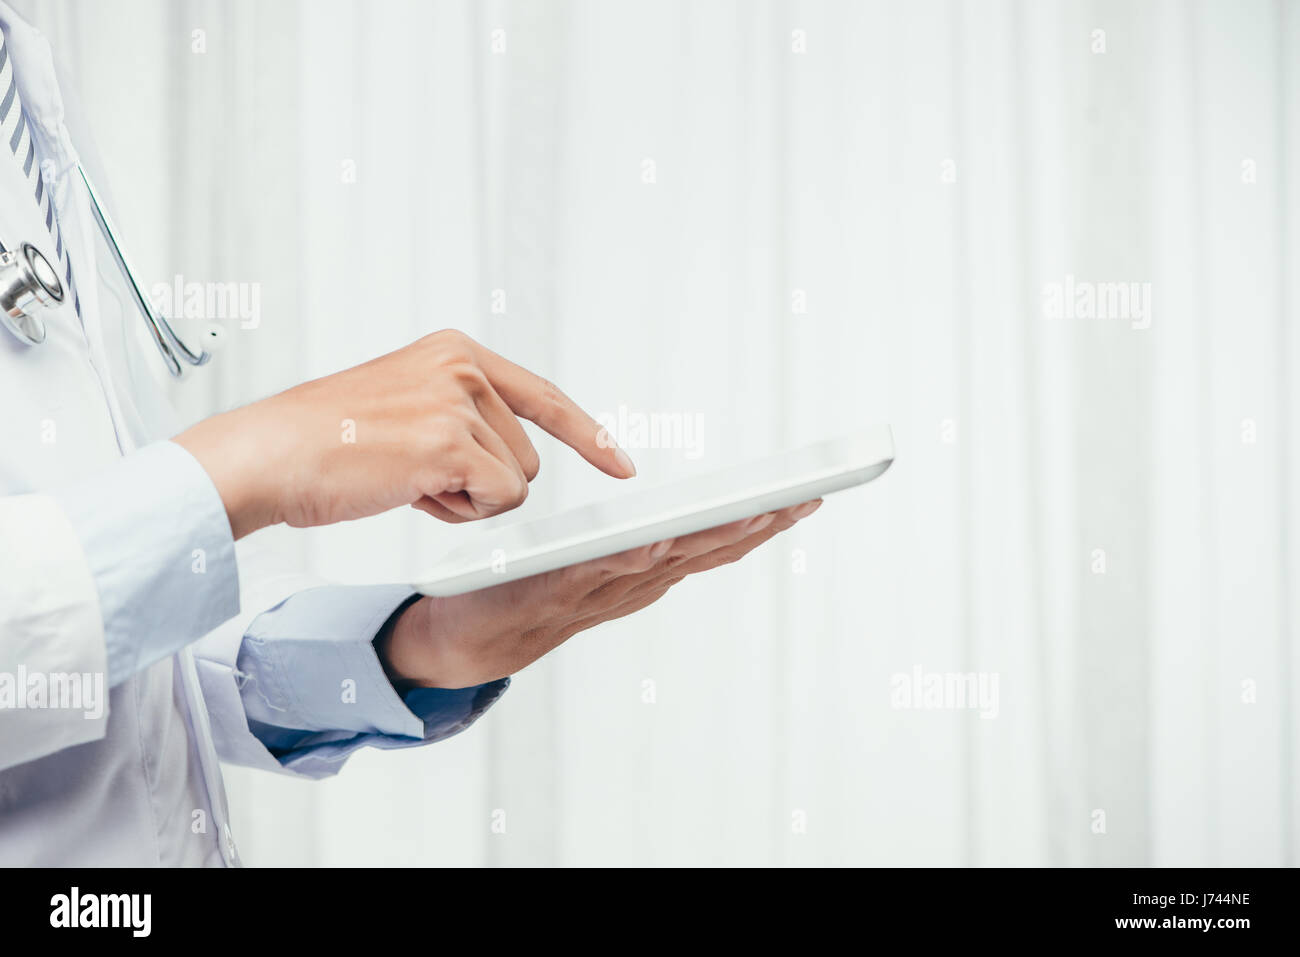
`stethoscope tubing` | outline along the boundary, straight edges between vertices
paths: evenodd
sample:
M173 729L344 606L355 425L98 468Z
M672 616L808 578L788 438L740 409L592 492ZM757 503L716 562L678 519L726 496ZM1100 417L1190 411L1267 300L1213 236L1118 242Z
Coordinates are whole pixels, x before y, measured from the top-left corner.
M117 234L94 186L83 166L78 162L76 168L90 199L91 210L121 273L149 329L151 335L171 375L178 378L183 375L182 361L191 366L202 366L211 359L211 353L205 349L195 352L188 347L173 330L166 318L157 313L137 281L117 238Z

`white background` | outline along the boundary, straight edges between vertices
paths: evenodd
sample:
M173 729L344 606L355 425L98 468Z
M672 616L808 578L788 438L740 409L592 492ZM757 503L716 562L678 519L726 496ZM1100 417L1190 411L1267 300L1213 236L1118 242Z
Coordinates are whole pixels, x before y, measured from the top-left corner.
M703 456L676 449L631 449L646 484L885 421L894 425L899 461L879 483L832 500L811 520L741 564L683 584L652 610L581 636L528 671L473 730L432 748L356 756L338 779L316 784L232 770L228 781L245 859L260 864L1294 864L1297 860L1297 507L1297 261L1300 239L1300 6L1294 2L388 2L20 2L17 6L48 35L90 118L125 241L145 279L260 283L261 326L228 326L227 350L176 393L190 417L257 398L452 325L555 380L592 411L684 412L704 419ZM340 582L406 580L439 551L473 534L407 510L342 528L274 534L291 560ZM914 669L999 674L999 715L891 708L890 676ZM1045 317L1043 288L1069 274L1083 281L1152 283L1152 324ZM571 453L539 438L544 465L525 510L534 515L616 492Z

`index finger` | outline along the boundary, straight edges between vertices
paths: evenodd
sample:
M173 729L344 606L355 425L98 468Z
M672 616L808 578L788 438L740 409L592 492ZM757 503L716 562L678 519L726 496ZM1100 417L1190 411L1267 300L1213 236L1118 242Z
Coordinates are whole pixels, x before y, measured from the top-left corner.
M630 478L637 473L631 460L602 426L552 383L476 343L479 364L494 389L515 414L530 421L575 450L591 464L607 474L619 478Z

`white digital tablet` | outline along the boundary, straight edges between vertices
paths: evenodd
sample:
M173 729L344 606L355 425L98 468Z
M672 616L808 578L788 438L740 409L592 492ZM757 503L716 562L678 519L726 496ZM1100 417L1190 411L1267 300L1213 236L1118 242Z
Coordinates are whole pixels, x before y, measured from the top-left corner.
M425 595L448 596L482 589L791 506L871 481L888 469L894 457L890 427L878 426L861 432L663 486L630 492L621 497L488 532L451 552L412 586Z

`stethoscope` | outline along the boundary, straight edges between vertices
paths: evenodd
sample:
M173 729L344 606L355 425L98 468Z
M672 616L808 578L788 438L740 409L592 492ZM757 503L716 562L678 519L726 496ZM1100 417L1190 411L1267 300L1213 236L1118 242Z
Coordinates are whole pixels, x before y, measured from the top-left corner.
M0 321L21 341L34 346L44 342L47 330L40 314L61 304L65 297L64 287L50 261L31 243L23 242L14 249L0 253ZM88 192L92 212L131 294L170 373L177 378L183 374L182 362L192 366L202 366L210 360L212 354L205 349L195 352L185 345L164 317L158 314L136 280L117 239L116 233L84 168L78 162L76 169Z

